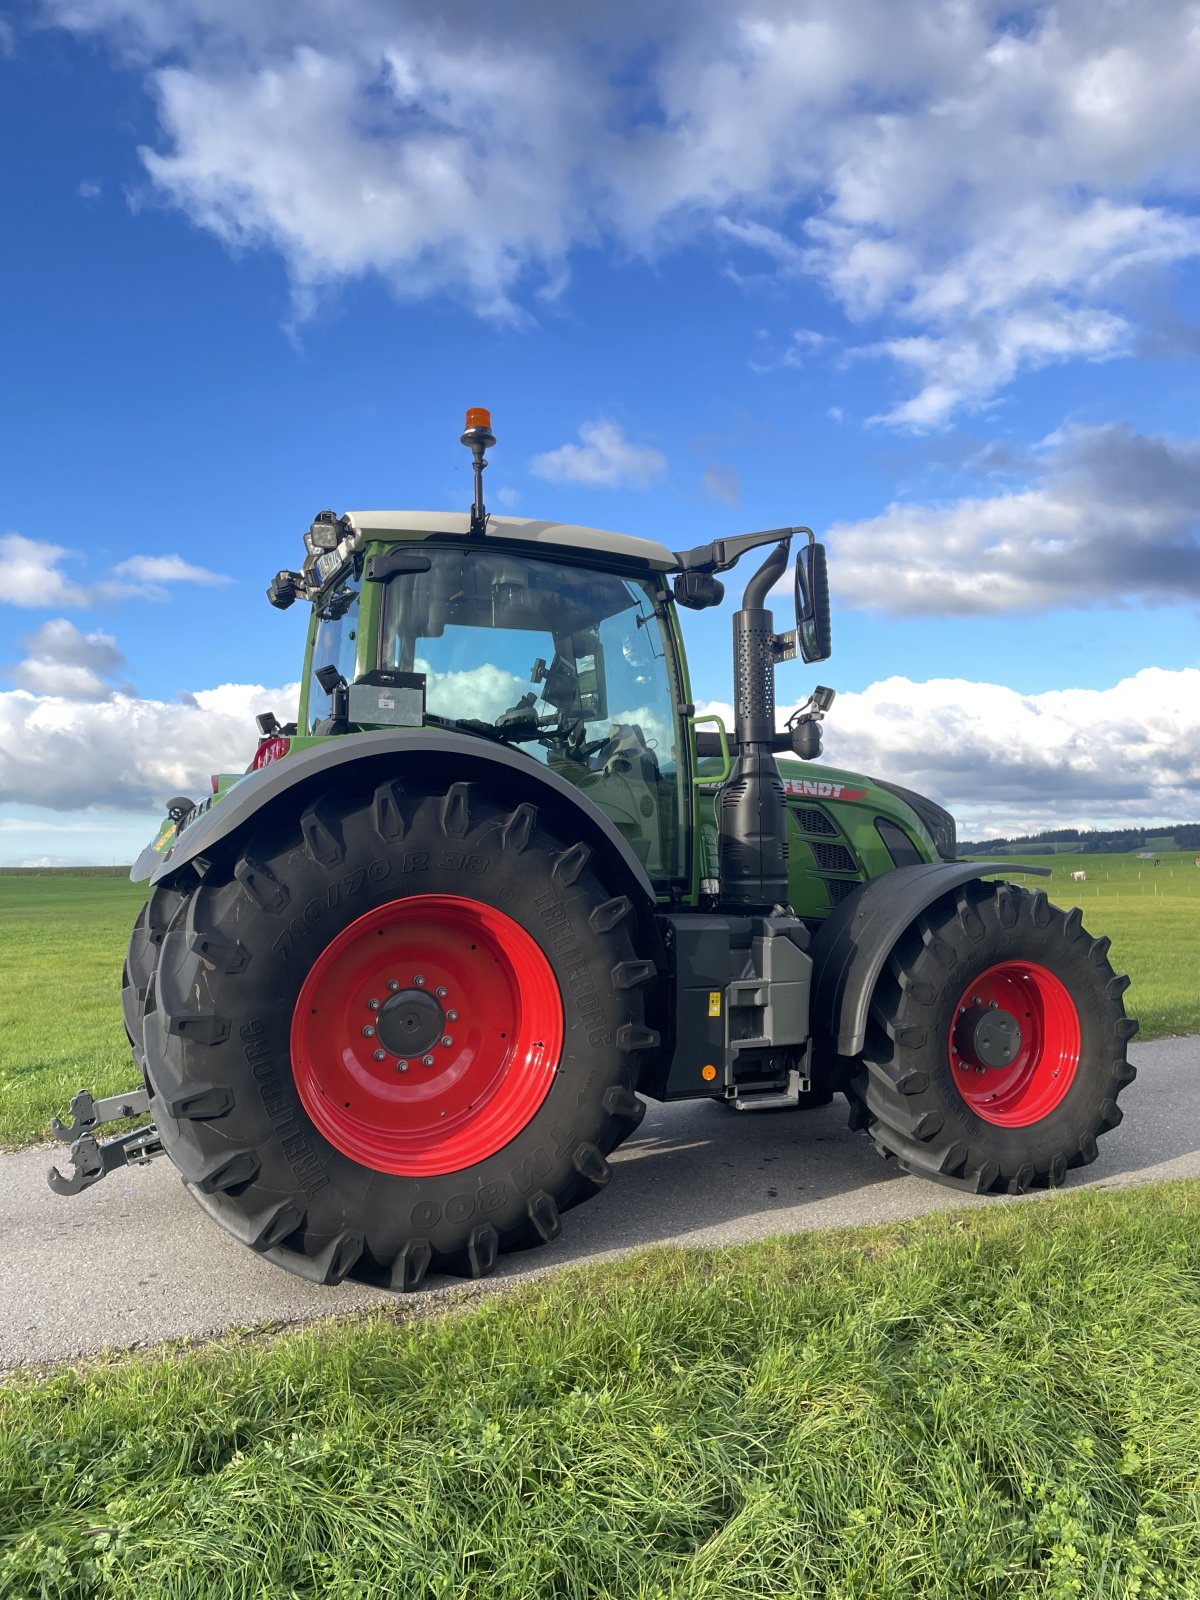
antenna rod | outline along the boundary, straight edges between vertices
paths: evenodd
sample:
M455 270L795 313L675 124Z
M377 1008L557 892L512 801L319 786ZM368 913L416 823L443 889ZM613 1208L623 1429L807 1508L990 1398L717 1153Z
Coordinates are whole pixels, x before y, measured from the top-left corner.
M488 410L480 407L467 409L465 430L461 437L461 443L472 450L475 481L475 494L471 512L470 535L478 538L484 535L489 517L483 498L482 475L487 463L485 456L486 450L494 446L496 441L491 429L491 416Z

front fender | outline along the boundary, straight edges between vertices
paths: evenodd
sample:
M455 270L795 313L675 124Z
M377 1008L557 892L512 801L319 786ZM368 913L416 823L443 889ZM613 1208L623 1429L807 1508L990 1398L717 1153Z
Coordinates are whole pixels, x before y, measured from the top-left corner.
M577 815L578 832L587 842L614 852L626 883L648 905L653 906L656 893L642 863L610 818L573 784L518 752L449 730L374 731L321 741L243 777L222 801L181 832L150 877L153 886L168 880L189 864L202 871L232 850L233 838L250 825L284 811L296 813L317 793L333 784L375 784L438 764L451 768L454 780L497 779L508 797L568 805Z
M887 957L906 928L933 902L969 881L996 873L1049 875L1049 868L1018 866L1005 862L935 862L899 868L869 881L844 901L825 921L813 942L812 1014L828 1037L835 1037L838 1054L855 1057L864 1046L870 1000Z

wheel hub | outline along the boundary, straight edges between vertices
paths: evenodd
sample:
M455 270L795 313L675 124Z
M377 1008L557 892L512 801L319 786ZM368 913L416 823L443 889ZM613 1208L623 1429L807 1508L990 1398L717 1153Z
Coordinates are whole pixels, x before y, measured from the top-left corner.
M1012 1012L998 1008L994 1003L990 1008L972 1007L961 1019L956 1034L960 1055L987 1068L996 1069L1008 1067L1020 1052L1022 1041L1020 1025Z
M375 1026L380 1046L399 1059L422 1056L439 1043L446 1032L446 1016L441 1002L427 990L413 988L394 992L379 1009Z
M416 1178L459 1171L485 1160L517 1136L537 1112L555 1080L563 1049L564 1019L558 982L544 952L526 929L498 908L461 896L432 894L393 899L346 926L318 956L300 988L291 1024L291 1058L297 1089L317 1129L342 1153L373 1170Z
M1081 1028L1078 1010L1064 983L1046 967L1030 961L1010 960L996 963L978 974L958 1000L948 1043L953 1082L966 1105L983 1120L1002 1127L1025 1128L1040 1122L1059 1106L1070 1089L1080 1061Z

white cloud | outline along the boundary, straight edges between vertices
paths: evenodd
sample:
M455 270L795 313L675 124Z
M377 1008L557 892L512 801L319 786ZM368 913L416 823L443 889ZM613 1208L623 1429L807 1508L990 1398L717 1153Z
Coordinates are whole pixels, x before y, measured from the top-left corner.
M152 584L167 582L187 582L208 586L226 585L232 582L232 578L189 563L177 554L162 555L136 555L118 563L114 570L117 576Z
M650 254L694 242L760 257L780 280L814 277L851 317L879 322L869 342L919 383L883 413L892 425L926 429L984 403L1016 374L1052 362L1118 354L1130 343L1124 282L1200 252L1195 206L1200 125L1200 7L1195 0L1065 0L1015 10L991 0L754 0L698 0L689 7L619 0L604 8L528 6L507 11L503 30L475 39L441 3L309 0L287 7L219 0L44 0L50 16L75 31L107 33L146 68L160 109L161 140L143 159L157 193L235 248L268 245L286 257L302 310L321 285L375 272L403 296L456 292L484 315L516 317L532 289L561 293L574 249L609 243Z
M945 425L961 407L977 409L1022 370L1034 370L1074 357L1100 362L1127 353L1131 329L1123 319L1104 310L1080 308L1054 311L1014 309L1002 318L982 319L940 336L919 335L888 340L877 348L917 374L921 386L915 395L871 419L923 431Z
M1200 439L1141 435L1122 425L1066 430L1046 441L1039 478L1032 487L934 505L893 503L877 517L832 526L828 533L831 584L839 604L908 615L991 614L1130 602L1168 604L1200 599Z
M254 715L272 709L283 722L293 716L299 690L296 683L272 690L255 685L227 684L188 696L188 704L137 699L121 693L101 703L79 704L60 696L39 695L20 690L0 693L0 800L70 812L85 807L153 810L172 794L183 793L199 798L207 792L210 772L243 770L258 744Z
M1200 815L1200 671L1147 668L1105 690L1062 689L1026 696L999 685L944 678L921 683L895 676L858 693L840 694L825 723L825 761L833 766L884 778L930 796L950 810L974 838L990 832L1009 835L1051 826L1102 826L1161 820L1191 821ZM791 708L782 706L777 714L781 725ZM715 706L719 712L729 720L730 707Z
M659 450L627 441L616 424L601 419L581 424L578 432L583 444L568 443L555 450L536 455L530 462L529 469L533 474L548 481L611 488L628 487L645 488L665 473L667 464L665 456Z
M75 582L61 569L64 562L78 559L77 553L57 544L35 540L15 532L0 534L0 602L30 609L81 608L106 601L136 598L162 602L169 597L163 583L184 582L219 586L234 581L230 578L194 565L175 554L160 556L136 555L116 565L113 577L86 584Z
M89 593L84 587L73 582L59 570L60 563L72 554L65 547L33 540L14 532L0 535L0 572L3 576L0 600L24 608L80 607L89 603Z
M119 691L133 693L129 685L114 681L114 675L124 668L125 660L113 636L99 632L84 634L70 620L59 618L48 621L22 640L28 654L8 675L22 687L36 694L48 694L71 700L92 702L110 699Z
M68 664L85 666L106 672L119 671L125 664L125 659L113 636L100 632L84 634L67 618L51 619L22 640L30 654Z
M701 484L703 491L707 497L735 509L740 508L742 496L742 487L740 475L735 468L714 463L704 469L701 476Z

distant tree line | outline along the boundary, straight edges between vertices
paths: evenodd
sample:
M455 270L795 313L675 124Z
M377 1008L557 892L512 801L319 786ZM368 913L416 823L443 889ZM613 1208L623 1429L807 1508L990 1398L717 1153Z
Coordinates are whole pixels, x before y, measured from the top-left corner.
M961 842L958 848L961 854L1006 851L1030 854L1073 853L1115 853L1146 848L1200 850L1200 824L1163 824L1145 827L1103 830L1070 828L1050 829L1031 835L1014 838L992 838L976 842Z

